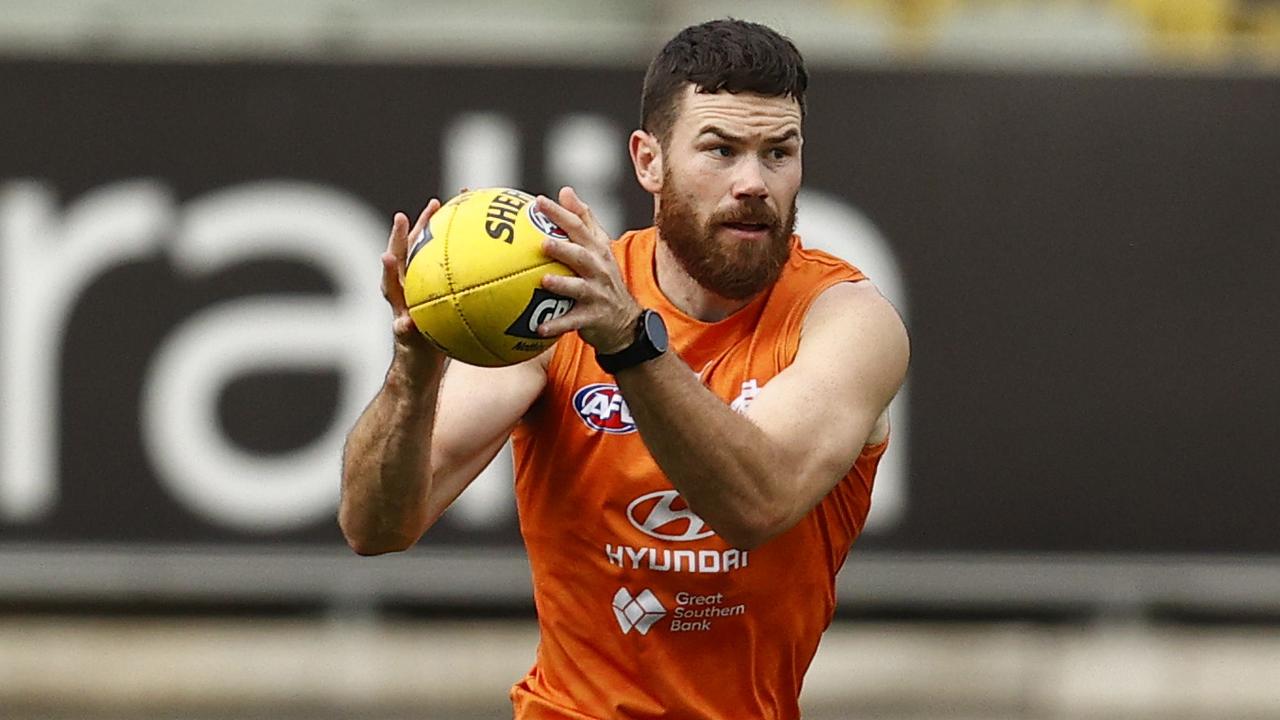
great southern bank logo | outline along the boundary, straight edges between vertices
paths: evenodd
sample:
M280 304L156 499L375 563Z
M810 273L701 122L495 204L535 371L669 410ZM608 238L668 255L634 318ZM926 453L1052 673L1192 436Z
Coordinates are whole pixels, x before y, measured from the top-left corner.
M603 383L596 383L585 386L576 392L573 399L574 406L580 419L590 428L611 434L624 434L634 432L636 427L625 401L616 385Z
M646 588L634 596L624 587L618 590L613 599L612 605L615 616L624 635L634 629L641 635L646 635L651 626L666 614L666 609L650 589Z

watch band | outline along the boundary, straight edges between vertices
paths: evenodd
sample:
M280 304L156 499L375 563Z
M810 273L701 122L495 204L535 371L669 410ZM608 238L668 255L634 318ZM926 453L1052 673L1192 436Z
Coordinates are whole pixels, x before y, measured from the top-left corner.
M614 374L662 355L668 348L668 338L665 324L660 314L650 309L644 309L636 321L636 336L631 345L616 353L605 354L596 352L596 361L605 372Z

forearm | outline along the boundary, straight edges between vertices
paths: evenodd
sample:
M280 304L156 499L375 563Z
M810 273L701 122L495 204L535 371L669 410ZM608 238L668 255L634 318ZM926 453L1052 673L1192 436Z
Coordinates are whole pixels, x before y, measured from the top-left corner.
M616 379L647 448L692 509L731 545L749 549L771 537L790 514L781 469L788 465L781 448L750 420L737 413L703 387L678 357L671 353L619 373Z
M402 550L412 545L424 531L427 518L427 503L431 487L430 448L439 391L445 363L442 355L433 353L412 363L399 354L392 364L382 389L362 414L349 434L343 455L342 496L338 521L349 544L360 554L374 554Z

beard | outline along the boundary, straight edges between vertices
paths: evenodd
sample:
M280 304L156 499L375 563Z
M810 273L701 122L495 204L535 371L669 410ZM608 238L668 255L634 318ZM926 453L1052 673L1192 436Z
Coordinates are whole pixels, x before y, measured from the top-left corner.
M702 287L718 296L732 300L744 300L761 292L777 280L790 254L790 244L796 217L796 205L794 199L785 218L781 218L762 198L750 198L730 208L717 211L701 223L690 200L676 188L671 175L665 174L656 221L660 238L668 247L684 271ZM726 223L764 225L768 235L763 241L724 239L718 233Z

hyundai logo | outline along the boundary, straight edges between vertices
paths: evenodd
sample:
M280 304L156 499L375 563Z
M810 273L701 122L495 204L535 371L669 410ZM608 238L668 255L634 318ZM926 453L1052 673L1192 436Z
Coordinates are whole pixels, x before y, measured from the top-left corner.
M677 542L684 542L704 539L715 534L698 515L691 511L676 490L664 490L649 493L636 498L627 506L627 516L632 525L645 534L658 539ZM677 499L683 507L673 508Z

